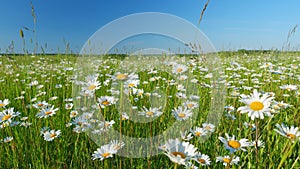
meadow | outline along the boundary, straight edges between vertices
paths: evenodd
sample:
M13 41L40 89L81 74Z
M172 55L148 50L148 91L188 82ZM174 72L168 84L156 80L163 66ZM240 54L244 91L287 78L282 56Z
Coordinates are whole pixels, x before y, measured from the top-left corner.
M131 168L143 169L148 168L209 168L213 169L222 168L274 168L295 169L300 168L299 155L300 127L300 84L300 53L294 52L274 52L224 52L220 53L222 72L218 72L222 79L221 83L226 87L221 97L226 98L221 110L218 123L207 123L212 105L211 97L214 86L211 82L212 77L201 56L179 56L185 61L180 63L175 60L163 62L174 75L169 74L159 69L148 69L141 72L121 72L117 69L127 59L118 55L94 58L95 65L93 74L82 73L80 67L75 67L79 57L71 55L34 55L16 56L3 54L0 58L0 141L0 168L27 168L41 169L46 168ZM108 138L106 132L113 129L127 136L138 138L146 138L160 134L178 122L184 122L193 119L186 128L174 128L172 138L159 144L151 144L152 151L158 155L141 158L134 158L119 156L120 152L128 152L133 156L141 152L128 148L125 140L114 138L115 141L104 140L100 145L95 143L93 137ZM121 97L127 97L132 105L132 109L119 112ZM131 119L134 115L146 121L150 118L155 118L150 122L140 123ZM188 89L188 84L193 84L196 95ZM83 100L89 99L96 100L90 105ZM79 85L78 89L73 85Z

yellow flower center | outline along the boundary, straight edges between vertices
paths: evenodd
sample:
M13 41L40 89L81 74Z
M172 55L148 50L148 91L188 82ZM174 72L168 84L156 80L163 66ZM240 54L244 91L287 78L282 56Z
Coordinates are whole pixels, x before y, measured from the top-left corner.
M182 158L185 159L186 157L186 155L184 153L180 152L174 152L170 153L177 157L178 155Z
M264 107L263 103L259 101L255 101L250 104L250 108L255 111L259 111L263 109Z
M295 140L296 139L296 135L295 134L287 133L286 136L292 140Z
M239 142L235 140L232 140L228 141L228 146L229 146L235 149L242 147L241 146L240 142Z
M4 107L5 105L6 104L0 103L0 107Z
M178 113L178 117L182 118L186 117L186 114L184 113Z
M176 72L177 71L179 73L183 71L183 69L181 68L177 68Z
M131 83L127 85L129 86L127 87L134 87L136 85L132 83Z
M110 153L104 153L101 155L105 158L106 158L111 155L110 154Z
M115 77L119 80L123 80L127 78L129 76L125 74L119 74Z
M45 105L41 103L36 106L41 107Z
M12 115L8 114L9 115L6 115L2 117L2 121L5 121L11 118Z
M200 132L195 132L195 134L197 137L201 136L202 133Z
M230 163L232 161L228 158L223 158L223 162L228 163Z
M152 116L154 115L154 113L150 111L146 113L147 115Z
M97 86L93 84L89 86L88 89L89 90L94 90L96 87Z
M46 113L45 111L45 115L49 115L53 113L51 111L47 111Z
M281 107L285 106L281 103L278 103L279 108L280 107Z
M76 116L78 114L76 112L72 112L71 114L72 116Z
M206 126L205 129L210 130L211 130L211 127L210 126Z
M201 162L199 163L203 164L205 163L205 160L201 158L196 159L199 161L197 162Z
M50 134L50 137L53 138L57 136L54 132L53 134Z
M194 107L194 104L190 103L186 105L188 106L186 107L190 108Z
M103 101L102 104L105 105L109 105L111 103L107 101Z

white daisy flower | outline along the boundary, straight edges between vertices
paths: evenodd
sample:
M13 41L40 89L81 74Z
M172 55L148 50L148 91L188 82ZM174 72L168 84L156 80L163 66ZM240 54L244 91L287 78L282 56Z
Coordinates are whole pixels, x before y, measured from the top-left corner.
M272 108L277 109L283 108L284 109L290 107L291 107L293 106L287 103L285 103L282 101L279 102L274 102L274 106L273 104Z
M13 137L5 137L5 138L0 141L0 142L7 143L12 141L13 139Z
M55 112L59 110L59 108L54 108L54 106L49 106L45 108L43 108L37 115L36 113L36 117L41 118L47 118L53 116L53 115L57 113Z
M180 64L174 64L173 67L172 72L176 74L181 74L187 71L188 69L188 67L184 65Z
M90 91L94 91L100 88L100 84L98 80L97 81L98 77L98 74L94 75L91 75L86 77L86 81L83 88L81 89L85 91L85 90Z
M104 108L108 106L110 106L116 103L117 101L117 99L112 96L101 96L101 97L97 99L99 106L99 107Z
M21 121L20 126L27 127L32 125L32 123L28 122L22 122Z
M201 166L205 166L210 165L211 161L209 156L205 154L202 154L198 152L192 159L193 160L200 164Z
M274 129L276 132L285 137L289 139L293 142L297 140L297 139L300 140L300 132L298 127L293 127L295 126L288 127L284 124L282 123L281 125L277 124L276 125L277 129Z
M99 123L99 128L100 126L102 130L105 131L109 129L113 126L114 123L115 125L115 121L113 120L109 121L104 121Z
M280 86L280 90L281 89L289 91L293 91L298 90L298 87L296 85L292 85L288 84L286 85Z
M126 88L137 88L138 84L139 86L140 81L137 79L131 79L127 81L126 81L124 85L125 85Z
M185 75L181 75L178 79L182 81L188 80L186 79L189 78Z
M192 132L194 136L197 137L202 137L206 135L207 135L207 130L206 130L203 128L197 127L193 130L191 130L191 134Z
M54 96L48 99L51 101L53 101L59 98L56 96Z
M33 104L33 108L34 107L38 109L40 108L44 108L50 105L45 101L41 101L43 102L35 102L37 103Z
M62 88L62 84L57 84L56 83L55 88L59 89L57 88Z
M227 112L233 112L235 109L233 106L229 105L224 107Z
M2 129L6 127L10 126L11 123L10 123L6 121L2 123L0 123L0 128Z
M127 80L129 76L128 75L127 73L122 73L118 72L111 78L114 80L122 80L120 81L124 80Z
M10 102L8 99L3 99L5 100L0 100L0 108L7 106Z
M71 121L72 124L81 128L82 129L88 128L90 125L87 120L89 120L83 117L84 116L80 116L75 118Z
M197 107L199 106L197 102L191 101L186 101L183 105L183 106L188 108L189 109L199 108Z
M74 110L73 109L70 113L70 118L73 118L77 116L78 115L78 111Z
M118 151L120 149L124 147L125 143L124 142L120 142L117 140L112 140L110 143L113 148L113 149Z
M18 112L14 112L14 108L10 108L8 109L3 110L5 111L0 112L0 123L5 122L11 123L13 118L18 116L21 114Z
M68 102L72 102L73 100L73 98L67 98L63 101Z
M192 133L187 132L189 131L183 131L185 132L180 131L181 135L181 139L185 141L188 141L192 139L193 137Z
M210 123L203 123L202 126L206 131L210 132L214 132L215 130L215 125L214 125Z
M274 98L275 97L271 97L267 94L263 94L261 98L260 96L261 94L256 91L258 90L254 90L253 94L248 98L240 100L243 103L247 105L245 106L239 107L237 111L239 111L242 113L248 113L248 116L253 120L256 118L264 119L264 114L268 116L271 116L271 112L270 114L271 108L270 109L271 102Z
M265 143L263 141L259 140L258 140L257 144L256 141L251 142L251 146L258 147L264 147Z
M37 101L37 98L35 97L31 99L30 102L34 102Z
M60 130L54 131L56 130L49 130L51 131L46 131L44 134L44 140L47 141L52 141L56 138L60 136L61 132Z
M68 103L66 104L65 105L65 109L68 110L72 109L73 107L73 103Z
M137 95L138 96L143 97L144 91L143 89L132 88L132 90L131 90L133 95Z
M274 65L270 62L265 62L267 63L263 63L261 67L260 65L260 68L272 68L273 66Z
M179 98L187 98L186 94L182 93L183 92L178 92L177 94L176 92L176 97Z
M129 115L125 112L123 112L122 114L121 112L122 118L122 120L128 120L129 119Z
M185 107L185 108L181 106L179 107L174 109L172 112L176 119L180 121L185 120L192 116L193 115L192 111L188 109Z
M25 116L25 117L20 118L21 121L24 121L28 119L29 118Z
M111 143L106 145L102 146L95 151L94 152L92 155L92 158L93 160L100 159L101 161L108 158L113 157L113 155L117 153L119 149L123 147L124 146L124 142L120 143L117 141L112 141Z
M167 141L166 145L167 145L164 150L165 150L165 153L163 154L167 155L172 162L182 165L186 165L189 160L196 155L197 148L193 145L187 142L180 142L178 139L174 140L171 139Z
M186 91L185 86L181 84L178 84L177 86L177 90L179 91L183 91L182 92Z
M217 157L216 158L216 162L222 162L224 166L227 166L229 163L229 165L238 164L238 163L240 160L241 159L237 156L233 156L231 159L230 156L226 156L222 157L223 156L219 156Z
M218 137L220 141L224 143L225 148L230 151L230 154L234 153L235 151L240 150L246 151L246 149L245 148L250 146L252 144L248 142L248 139L244 139L236 140L234 134L231 138L226 132L225 136L226 134L227 139L226 139L222 137Z
M156 117L160 116L163 112L160 111L161 107L157 108L156 107L152 108L149 108L149 109L145 107L143 107L142 112L139 112L139 115L142 115L148 117L146 118L152 117Z
M138 79L138 75L137 75L133 73L131 73L131 74L118 72L116 73L111 77L113 81L122 81L134 79Z

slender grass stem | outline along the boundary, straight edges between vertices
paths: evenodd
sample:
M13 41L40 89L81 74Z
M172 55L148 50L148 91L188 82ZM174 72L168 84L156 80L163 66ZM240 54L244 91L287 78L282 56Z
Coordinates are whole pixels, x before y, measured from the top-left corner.
M277 168L278 169L280 169L283 164L290 155L292 152L292 151L296 145L297 143L297 142L296 140L293 144L289 144L290 142L290 140L287 140L286 146L288 147L284 150L283 155L279 164Z
M148 160L148 169L152 168L151 167L151 163L152 149L153 145L152 138L153 134L152 127L152 120L150 123L150 147L149 151L150 149Z
M121 80L120 91L120 104L119 111L120 111L122 112L118 112L120 113L120 117L119 132L119 141L122 142L122 114L123 110L122 110L123 106L122 108L123 102L123 83ZM119 163L119 169L123 168L122 167L122 161L120 158Z
M257 118L255 121L256 126L255 141L256 145L255 148L256 162L256 168L260 167L259 166L259 153L258 149L259 149L258 145L259 131L259 122Z
M175 169L177 169L178 165L179 164L175 163L174 168Z

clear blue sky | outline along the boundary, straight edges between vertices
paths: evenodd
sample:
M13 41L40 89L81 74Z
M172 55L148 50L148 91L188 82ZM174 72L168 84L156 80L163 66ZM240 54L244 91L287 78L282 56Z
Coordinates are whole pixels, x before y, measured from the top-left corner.
M37 39L39 46L43 46L47 43L47 52L64 52L65 44L69 43L73 52L78 53L86 41L93 33L106 24L125 15L141 12L161 12L173 14L185 19L196 25L206 0L85 0L32 0L37 17ZM300 0L290 0L286 1L280 0L211 0L203 19L200 28L209 38L218 50L236 50L241 48L252 49L269 49L276 48L281 49L287 38L288 31L296 25L300 24ZM33 28L33 20L31 13L30 1L26 0L1 0L0 5L0 53L4 53L12 41L14 42L14 49L16 53L22 51L22 41L19 34L19 30L24 27ZM300 34L297 30L292 39L291 45L296 49L300 49ZM27 47L31 53L30 38L33 36L31 31L24 30Z

